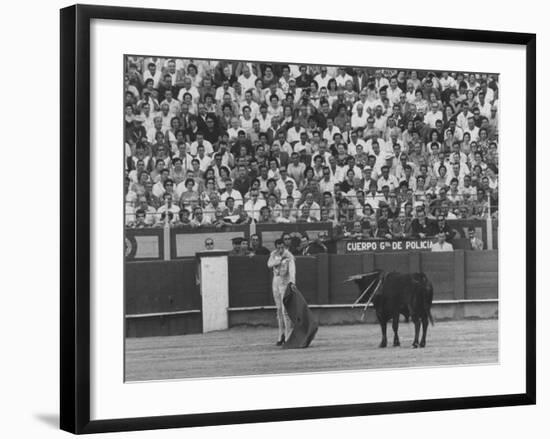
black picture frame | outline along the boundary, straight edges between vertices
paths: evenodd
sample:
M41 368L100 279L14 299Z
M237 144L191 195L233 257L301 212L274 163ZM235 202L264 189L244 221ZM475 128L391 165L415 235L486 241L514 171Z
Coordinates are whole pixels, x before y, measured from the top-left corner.
M60 161L61 169L61 220L60 363L60 425L62 429L76 434L182 427L356 416L534 404L536 400L536 317L535 313L536 289L536 184L536 34L351 22L168 10L77 5L61 9L60 32L61 110L60 119L61 141ZM293 408L265 410L101 420L90 420L90 168L90 22L94 19L170 23L348 34L520 45L526 47L526 109L527 113L526 140L527 149L526 274L526 393L505 395Z

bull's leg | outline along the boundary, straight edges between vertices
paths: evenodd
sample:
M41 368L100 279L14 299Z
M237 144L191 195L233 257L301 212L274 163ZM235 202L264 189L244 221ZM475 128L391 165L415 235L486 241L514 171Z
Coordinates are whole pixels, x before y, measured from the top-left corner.
M380 315L378 315L378 319L380 324L382 335L382 339L379 345L380 348L385 348L387 345L387 334L386 336L387 328L387 322L385 318L384 318Z
M420 346L421 348L425 347L426 343L427 330L428 326L428 319L427 315L424 315L422 318L422 337L420 342Z
M396 347L396 346L400 346L400 343L398 335L399 319L399 313L395 314L394 315L392 321L392 327L394 334L393 346Z
M415 334L412 346L413 348L417 348L419 345L419 340L420 324L420 320L418 316L417 315L413 315L412 318L414 323L415 329Z

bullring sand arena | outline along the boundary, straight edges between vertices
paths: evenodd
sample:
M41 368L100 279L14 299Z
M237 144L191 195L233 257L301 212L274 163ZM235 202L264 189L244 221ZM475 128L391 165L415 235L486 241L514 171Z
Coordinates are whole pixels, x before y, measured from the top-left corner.
M285 350L275 346L276 328L262 326L258 327L244 326L203 334L191 334L179 336L126 338L125 381L137 381L275 374L291 374L313 372L462 365L494 364L498 362L498 319L469 319L454 321L436 321L434 326L429 326L426 349L411 349L414 332L414 324L401 323L399 333L401 340L401 347L378 348L380 329L378 324L364 324L321 326L310 348L297 350ZM387 334L392 337L391 327Z

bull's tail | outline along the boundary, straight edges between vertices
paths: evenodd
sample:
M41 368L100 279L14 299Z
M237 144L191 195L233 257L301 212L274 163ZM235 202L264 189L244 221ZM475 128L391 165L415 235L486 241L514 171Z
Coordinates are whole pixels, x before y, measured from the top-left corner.
M426 298L425 307L426 313L430 322L433 327L434 325L434 321L433 317L431 313L431 308L433 300L433 284L429 281L425 275L426 274L423 274L425 280L427 284L427 293L428 293Z
M434 326L434 320L432 316L430 308L428 308L427 312L428 318L432 326Z

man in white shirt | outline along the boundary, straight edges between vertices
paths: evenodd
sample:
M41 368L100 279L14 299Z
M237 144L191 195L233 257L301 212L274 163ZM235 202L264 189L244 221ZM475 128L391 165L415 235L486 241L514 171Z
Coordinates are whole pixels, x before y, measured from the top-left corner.
M353 170L355 179L356 178L361 178L362 176L362 170L356 164L355 157L351 156L349 156L347 160L347 164L343 167L343 170L344 176L347 175L348 170Z
M300 158L298 153L293 152L291 155L291 162L287 168L288 176L294 179L295 182L299 185L304 178L304 172L307 166L302 162L300 162Z
M466 128L465 130L464 128L464 133L469 133L471 141L473 141L477 142L479 139L479 129L475 124L473 114L472 116L468 118L468 124Z
M480 84L480 93L482 93L485 95L485 99L489 104L493 104L494 100L495 100L494 93L493 89L489 88L488 88L486 80L482 80Z
M171 181L169 178L169 170L167 169L163 169L160 174L160 176L159 181L154 184L152 188L152 194L158 198L162 197L166 191L165 186L165 182L170 180Z
M367 151L368 149L367 145L366 144L362 138L361 140L358 136L357 131L355 131L355 130L351 132L350 137L350 141L347 146L347 150L348 154L354 156L354 158L357 154L357 146L361 146L362 147L362 151Z
M245 91L245 95L244 93L245 98L240 107L241 115L242 115L243 108L247 106L249 107L251 111L251 115L252 119L253 119L257 118L260 113L260 107L252 98L253 96L251 91Z
M381 90L379 89L385 86L389 86L389 82L384 76L383 78L382 71L378 69L375 73L375 76L374 85L377 91Z
M356 108L356 112L352 114L351 121L351 125L353 129L362 128L364 128L367 124L367 120L369 116L367 112L365 111L364 110L364 106L358 100L358 104L355 108Z
M161 116L155 116L153 119L153 127L149 128L147 131L147 139L151 144L155 144L156 142L156 136L159 132L163 134L164 136L163 125L163 121Z
M170 113L170 108L168 104L169 103L164 103L160 105L160 109L159 116L161 118L162 122L162 128L163 132L165 132L171 128L171 121L174 116L174 115Z
M368 204L376 211L379 207L379 202L380 204L381 197L378 193L377 188L377 183L374 181L370 181L368 191L365 196L365 205Z
M374 114L374 128L375 128L381 133L383 133L386 129L387 117L383 115L383 107L379 105L375 107Z
M385 165L381 167L381 174L377 181L378 189L380 192L383 186L389 186L390 191L394 191L399 186L399 182L397 178L393 175L389 174L389 165Z
M320 69L320 73L315 76L314 79L317 83L318 85L318 89L320 89L324 87L328 88L328 83L329 81L332 77L328 74L328 70L326 66L321 66Z
M173 199L172 194L166 192L163 196L164 203L157 211L157 222L161 222L162 213L167 212L173 212L173 217L172 222L176 220L177 217L180 210L178 206L173 204Z
M468 119L473 116L473 112L472 114L469 110L469 106L467 102L463 102L463 105L462 112L458 114L456 121L456 124L464 133L468 127Z
M251 89L255 87L255 82L257 78L251 71L248 65L246 64L245 63L242 70L242 74L239 76L238 81L241 85L243 90L245 91Z
M481 90L478 95L479 103L478 107L480 111L481 116L485 116L489 119L491 116L491 110L492 106L486 98L486 95Z
M209 215L204 215L204 213L201 207L197 206L193 209L193 217L190 223L191 227L197 228L198 227L205 226L211 224Z
M192 156L196 156L198 152L198 147L203 145L205 149L205 153L209 156L213 156L214 150L212 144L208 141L204 139L204 136L202 132L197 132L196 137L196 141L195 141L190 145L189 152Z
M164 70L164 81L166 85L175 86L177 81L178 75L176 64L176 63L173 59L169 59L166 64L166 68Z
M193 103L199 102L200 94L196 87L192 85L192 81L190 77L185 77L183 81L183 86L179 91L177 99L181 102L183 102L183 98L186 93L189 93L192 97Z
M357 113L357 110L359 106L363 106L364 111L366 111L365 105L367 100L367 89L364 89L360 91L359 96L359 100L358 100L353 104L352 111L352 116Z
M329 145L333 143L334 142L333 138L334 134L338 133L342 134L341 133L340 129L336 126L334 125L334 121L332 117L328 117L326 120L327 124L327 128L324 130L323 134L323 138L327 141Z
M172 90L169 89L165 91L165 98L161 103L161 109L163 105L167 104L169 108L169 114L173 117L179 115L179 114L181 110L181 106L180 102L176 99L173 98L172 94Z
M338 72L335 78L337 85L340 86L344 87L345 86L347 81L353 81L353 79L350 75L346 73L345 68L346 67L338 67Z
M379 135L377 131L374 131L372 137L366 141L366 150L368 154L373 154L377 156L381 152L383 155L387 153L389 154L393 154L392 146L389 142L385 142ZM377 147L374 146L377 145Z
M431 108L429 112L425 115L424 119L424 123L430 127L431 129L435 129L436 127L436 121L441 120L443 120L443 115L439 108L438 104L434 101L431 105Z
M143 79L144 83L149 79L153 79L153 88L158 88L158 86L162 76L162 73L159 68L158 70L156 65L154 62L150 62L147 67L147 71L144 72Z
M309 191L305 196L305 201L299 207L299 211L302 212L303 208L307 206L309 208L309 212L310 216L314 218L318 221L320 220L320 208L319 204L316 203L313 198L313 194Z
M140 209L144 211L146 216L145 217L145 223L148 225L152 225L155 223L156 219L156 209L147 203L147 199L144 195L140 195L138 199L138 207L137 205L136 210Z
M244 209L248 216L252 219L257 222L259 220L260 212L262 207L266 206L266 200L259 198L259 193L258 189L252 189L250 192L250 198L244 205Z
M399 103L401 94L402 94L402 90L397 86L397 79L396 77L392 77L390 81L390 85L387 89L387 96L389 100L391 105L398 103Z
M439 82L441 87L441 91L444 91L448 89L457 89L457 84L455 79L449 75L449 72L443 72L441 78L439 78Z
M293 122L295 124L290 128L289 128L287 132L287 136L286 140L289 144L293 146L298 142L300 141L300 137L301 133L306 133L305 129L301 126L300 119L296 118L295 118Z
M431 251L434 252L447 252L452 251L454 250L452 244L451 244L445 241L446 237L445 233L442 232L437 234L437 242L433 244Z
M330 157L332 156L330 152L328 150L328 146L326 140L324 140L324 139L319 142L318 151L312 154L311 161L314 162L316 156L321 156L325 165L328 165Z
M285 204L288 196L290 196L294 199L301 199L301 194L298 190L294 180L289 177L283 182L282 178L277 181L277 188L280 192L281 196L280 197L282 204Z
M260 107L260 114L257 118L260 124L260 128L261 132L267 132L271 125L271 117L268 113L268 109L267 105L263 104Z
M238 191L233 188L233 181L229 178L225 180L225 189L224 193L220 196L220 200L224 205L227 198L232 197L235 201L235 206L237 207L241 205L243 205L243 201L242 194Z
M230 95L231 101L235 101L235 92L234 88L230 86L229 80L225 80L222 84L221 86L216 89L215 98L216 102L220 103L224 100L224 96L225 94L229 94Z
M211 164L213 159L205 153L205 146L206 145L202 144L197 146L197 155L196 159L200 161L199 162L200 171L205 172Z
M192 164L193 156L187 152L188 148L188 146L186 143L182 143L178 145L178 152L174 156L182 160L182 168L186 171L187 171L192 169Z
M331 175L330 169L328 166L324 166L323 169L322 174L323 172L323 177L319 182L319 189L320 193L331 192L329 193L334 194L334 180Z
M450 181L454 178L455 178L459 181L459 185L460 187L465 175L467 175L469 172L467 165L467 164L461 165L463 164L459 163L456 162L451 165L451 170L448 172L446 185L450 186Z
M413 83L409 81L407 83L407 90L405 94L406 101L409 105L413 104L416 100L416 91Z

